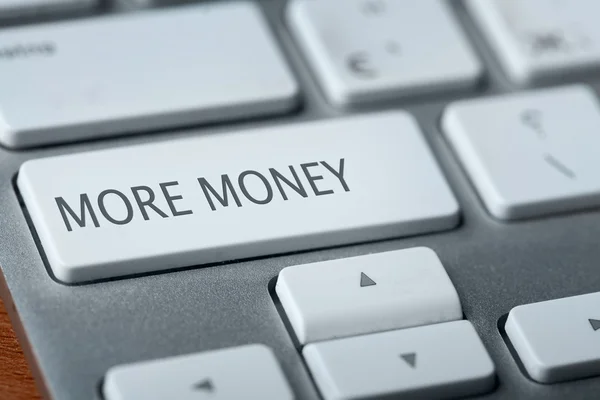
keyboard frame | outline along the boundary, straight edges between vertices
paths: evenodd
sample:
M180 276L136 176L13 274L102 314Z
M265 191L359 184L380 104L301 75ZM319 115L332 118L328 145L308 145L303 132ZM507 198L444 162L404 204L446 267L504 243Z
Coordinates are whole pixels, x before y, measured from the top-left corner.
M600 377L549 385L536 384L524 374L503 336L503 320L512 307L528 303L600 291L599 255L600 209L507 223L494 220L486 210L452 150L440 132L439 119L446 105L454 100L529 89L512 85L501 71L497 60L460 1L452 1L453 10L469 37L486 70L485 78L476 90L420 97L341 111L328 105L302 55L287 30L283 16L284 0L260 0L265 12L302 89L303 108L295 114L274 118L241 121L20 151L0 150L0 264L3 274L0 280L0 290L27 356L45 396L54 399L101 399L101 384L105 372L113 365L261 342L273 349L298 399L315 400L320 398L283 318L273 292L273 283L279 271L288 266L425 245L436 251L458 291L466 318L473 323L497 368L497 389L483 397L487 399L594 399L600 391ZM25 160L47 156L222 132L248 127L274 125L396 108L406 109L416 117L461 207L461 223L456 229L444 232L277 256L195 267L69 286L53 280L41 255L38 241L33 235L14 183L19 167ZM600 95L600 70L595 74L568 80L588 83Z

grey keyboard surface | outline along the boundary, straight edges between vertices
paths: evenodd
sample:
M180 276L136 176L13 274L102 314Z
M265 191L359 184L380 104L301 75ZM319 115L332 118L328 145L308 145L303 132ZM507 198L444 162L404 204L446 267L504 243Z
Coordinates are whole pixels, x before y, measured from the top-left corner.
M378 101L361 102L365 98L349 89L342 97L330 96L292 33L285 18L287 1L267 0L258 2L287 64L299 86L299 107L275 115L258 117L239 115L232 121L213 120L183 128L159 128L128 135L29 145L19 151L0 146L0 258L2 295L12 312L11 316L44 395L52 399L104 399L103 386L107 371L120 365L261 343L271 350L296 399L317 400L322 396L276 294L275 283L279 272L286 267L425 246L435 251L458 293L464 318L473 325L495 367L495 386L480 396L487 399L594 399L600 392L600 377L583 373L580 378L563 372L556 375L569 377L556 383L539 383L526 372L527 359L520 360L503 330L506 317L513 307L600 291L599 257L600 215L597 201L578 203L541 203L531 218L519 218L525 208L492 208L493 200L476 191L478 180L468 175L482 165L461 160L460 144L465 143L460 132L448 138L442 116L449 105L457 101L481 99L497 95L536 92L541 88L559 88L566 84L583 84L597 96L600 92L600 67L555 75L545 72L539 81L521 74L516 79L483 33L464 1L449 1L450 16L455 19L482 66L483 75L471 84L399 95L389 92ZM207 265L187 265L174 268L155 268L153 272L67 284L53 274L24 201L18 192L17 175L22 164L28 160L133 145L202 137L246 128L287 127L306 122L338 119L403 109L415 118L460 207L460 221L456 227L444 231L404 237L389 237L364 242L293 251L234 260L215 260ZM29 26L57 21L89 21L105 18L110 14L132 15L148 11L159 13L179 7L176 2L126 1L101 4L100 9L19 17L12 15L3 20L6 27ZM590 179L590 187L600 180L600 167L594 171L577 171ZM569 179L571 172L554 158L545 160ZM545 378L555 377L545 364L536 370ZM472 122L466 108L456 108L458 117ZM513 327L526 320L527 312L515 316ZM600 313L588 316L595 332ZM573 129L583 129L580 121L572 119ZM485 364L478 354L466 358ZM215 232L229 227L204 227ZM11 96L0 94L0 110L3 100ZM202 388L211 387L211 382L203 381ZM577 331L578 339L589 333ZM600 148L587 149L600 155ZM364 286L375 284L369 277ZM111 248L99 249L110 255ZM271 368L271 360L261 360Z

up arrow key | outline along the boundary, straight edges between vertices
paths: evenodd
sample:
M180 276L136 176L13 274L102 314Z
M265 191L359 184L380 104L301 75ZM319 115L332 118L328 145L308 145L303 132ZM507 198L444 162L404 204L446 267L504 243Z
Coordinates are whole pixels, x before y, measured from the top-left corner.
M360 286L361 287L363 287L376 285L376 282L374 281L364 273L362 272L361 271Z
M600 329L600 320L594 319L590 319L588 320L595 332L596 331L599 329Z

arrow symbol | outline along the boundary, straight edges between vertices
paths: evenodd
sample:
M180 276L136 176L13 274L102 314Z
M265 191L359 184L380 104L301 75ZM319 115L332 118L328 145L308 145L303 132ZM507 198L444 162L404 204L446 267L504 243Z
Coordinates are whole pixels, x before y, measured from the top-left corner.
M372 280L372 279L362 272L361 271L360 286L361 287L372 286L376 285L376 282Z
M400 357L408 364L413 368L417 367L416 366L416 353L403 353L405 354L400 354Z
M600 329L600 320L594 319L588 319L588 320L590 324L594 330L594 331L598 331L596 330Z
M204 380L197 383L193 385L193 389L196 390L201 391L208 392L212 393L215 389L213 384L211 380L209 379L204 379Z

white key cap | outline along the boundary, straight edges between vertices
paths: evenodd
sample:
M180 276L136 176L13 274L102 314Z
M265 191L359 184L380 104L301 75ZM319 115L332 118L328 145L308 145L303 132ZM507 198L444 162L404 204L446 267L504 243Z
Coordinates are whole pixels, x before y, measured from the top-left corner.
M0 141L8 147L22 147L177 126L287 111L297 103L298 87L275 42L257 6L250 2L228 2L224 4L199 5L166 9L109 17L31 26L0 31L0 88Z
M391 395L396 395L400 398L438 399L463 397L484 393L493 389L495 381L495 367L480 339L470 323L466 320L336 340L308 345L302 351L309 368L325 400L344 400L370 398L380 398Z
M287 382L272 351L263 345L249 345L240 347L123 365L112 368L107 373L104 385L104 394L107 400L163 400L167 399L188 400L203 400L275 399L288 400L293 399L293 395Z
M532 217L571 210L582 209L600 204L600 181L598 177L600 162L597 150L600 146L600 108L595 94L585 86L564 87L483 99L468 100L452 104L445 112L442 122L446 134L470 176L491 214L500 219L510 220Z
M98 0L0 0L0 18L5 17L14 17L67 11L73 11L91 8L98 4ZM0 47L0 53L2 50Z
M528 373L535 380L542 383L549 383L600 375L600 348L598 344L600 339L600 293L583 295L514 307L509 314L505 327L506 332Z
M463 88L475 85L482 72L482 68L445 3L438 0L421 0L417 2L390 0L329 0L325 1L293 0L288 7L287 18L294 35L331 102L340 106L428 93L437 91Z
M276 286L277 294L300 343L305 343L360 334L462 319L462 307L457 293L443 266L435 253L426 247L410 249L284 268L280 273Z
M442 230L454 227L458 221L459 207L414 120L406 113L390 112L366 116L258 129L230 134L208 135L181 140L31 161L21 166L18 184L55 276L66 283L279 253Z
M565 74L578 72L600 67L600 25L597 20L600 13L600 3L596 0L467 0L466 4L495 49L509 76L515 81L521 83L546 79L550 77L563 78Z

